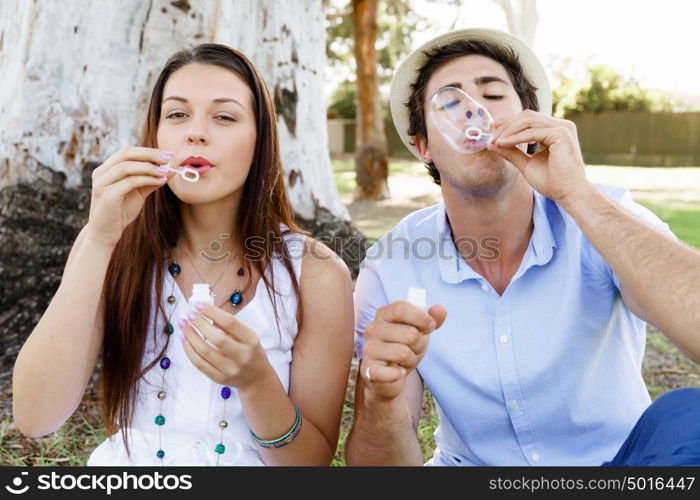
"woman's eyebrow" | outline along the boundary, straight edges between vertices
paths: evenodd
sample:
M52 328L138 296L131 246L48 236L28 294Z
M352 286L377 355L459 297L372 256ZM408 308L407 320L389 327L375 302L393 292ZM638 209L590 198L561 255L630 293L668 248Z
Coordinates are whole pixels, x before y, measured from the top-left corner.
M237 100L232 98L216 98L211 101L217 103L232 102L239 105L241 108L245 109L243 105ZM169 100L174 100L186 103L190 102L186 98L178 96L170 96L163 99L162 104Z

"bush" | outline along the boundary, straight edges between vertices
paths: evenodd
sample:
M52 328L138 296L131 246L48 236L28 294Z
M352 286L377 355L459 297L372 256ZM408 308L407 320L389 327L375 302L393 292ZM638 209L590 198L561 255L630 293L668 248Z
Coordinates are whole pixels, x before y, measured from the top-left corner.
M345 81L338 86L332 93L330 98L331 102L328 107L327 114L329 118L334 118L355 119L357 106L357 93L356 82L352 81Z
M611 67L603 65L596 65L588 69L588 79L584 81L565 80L553 93L553 107L555 116L566 117L579 113L588 112L599 113L605 111L671 111L673 107L670 97L667 93L641 88L634 79L626 79Z

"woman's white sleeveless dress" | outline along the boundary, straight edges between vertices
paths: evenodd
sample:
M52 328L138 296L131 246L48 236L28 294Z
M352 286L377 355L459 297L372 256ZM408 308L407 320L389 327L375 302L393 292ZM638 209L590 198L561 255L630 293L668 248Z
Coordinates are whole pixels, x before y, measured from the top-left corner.
M166 268L164 275L163 297L165 312L173 311L170 322L174 328L166 355L171 361L170 367L164 371L157 362L141 379L133 422L128 434L131 456L127 456L120 431L109 437L91 453L87 465L92 466L140 465L144 466L175 465L217 465L239 465L264 465L249 431L235 387L226 403L224 418L224 402L220 393L222 386L214 382L196 368L185 353L179 337L182 333L176 321L187 315L189 291L181 291ZM257 332L271 364L288 393L293 344L297 333L297 300L290 277L281 259L273 257L265 274L270 277L270 266L274 266L274 283L277 290L276 303L279 319L279 329L275 316L273 305L263 280L259 280L254 297L235 317ZM153 332L149 332L143 366L147 366L159 353L165 339L163 317L158 315L155 339ZM304 235L289 234L284 237L291 256L296 277L300 280ZM155 417L162 413L166 422L161 427L161 442ZM163 379L166 396L161 410L161 401L158 397ZM219 441L225 445L225 452L220 455L214 450ZM168 304L166 300L172 290L176 300L175 306ZM228 424L222 433L219 423L223 418ZM160 448L166 453L162 460L155 455ZM150 326L156 308L152 307Z

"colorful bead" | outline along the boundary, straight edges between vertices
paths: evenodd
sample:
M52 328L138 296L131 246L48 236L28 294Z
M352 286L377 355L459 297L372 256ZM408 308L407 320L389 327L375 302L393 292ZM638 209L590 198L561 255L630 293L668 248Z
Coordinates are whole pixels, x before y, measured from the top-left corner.
M237 272L238 276L242 276L244 275L244 271L243 268L239 268L239 270Z
M175 277L180 274L181 270L180 266L175 262L174 262L168 266L168 269L170 273L173 277Z
M168 270L174 278L181 273L181 268L175 261L168 266ZM243 300L243 296L237 288L231 298L232 305L239 305ZM221 390L221 396L226 401L231 395L231 388L224 386ZM166 355L160 361L161 368L165 370L170 367L171 361ZM163 332L169 335L174 333L174 326L168 322L163 328ZM225 447L223 443L219 443L215 447L214 451L221 456L225 451ZM155 417L155 424L161 426L165 424L165 418L162 414ZM228 422L225 420L221 420L218 425L222 430L228 427ZM170 295L166 298L169 304L173 304L177 301L174 295ZM166 399L166 391L160 390L157 395L160 400ZM156 456L160 459L164 459L165 453L162 449L156 451ZM243 267L238 270L239 277L244 275Z
M236 289L230 298L231 302L234 306L240 305L243 301L243 296L240 290ZM181 267L174 261L168 266L168 270L173 277L178 276L181 272ZM225 386L221 388L221 396L225 401L230 397L232 392L230 387ZM160 359L160 365L163 370L168 369L171 364L171 360L167 356ZM169 335L174 333L174 325L168 322L163 328L163 332ZM159 426L165 425L166 418L162 415L155 416L155 424ZM220 455L225 452L225 447L223 443L218 443L213 450ZM221 419L218 425L222 430L228 428L228 421ZM176 298L174 295L170 295L166 298L169 304L176 304ZM164 450L160 449L155 453L159 459L163 459L165 455ZM162 390L157 393L158 398L162 400L166 398L166 392ZM239 268L237 274L242 277L244 273L243 268Z
M230 300L233 306L235 307L239 306L242 302L243 301L243 297L240 291L240 290L237 289L231 296Z

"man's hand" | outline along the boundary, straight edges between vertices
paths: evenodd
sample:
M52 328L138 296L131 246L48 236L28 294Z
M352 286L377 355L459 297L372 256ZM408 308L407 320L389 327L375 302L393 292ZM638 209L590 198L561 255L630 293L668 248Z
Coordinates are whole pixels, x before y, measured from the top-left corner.
M405 301L397 301L378 309L374 320L368 324L364 331L365 340L362 363L362 374L367 390L371 395L384 399L392 399L401 393L406 377L419 363L426 351L430 334L442 325L447 315L447 310L441 305L432 306L427 312Z
M498 154L516 166L531 186L546 197L560 203L585 191L590 185L585 176L585 167L579 143L575 124L571 121L553 118L544 114L530 110L526 110L499 124L488 149ZM538 143L545 148L531 155L527 154L517 147L519 144Z

